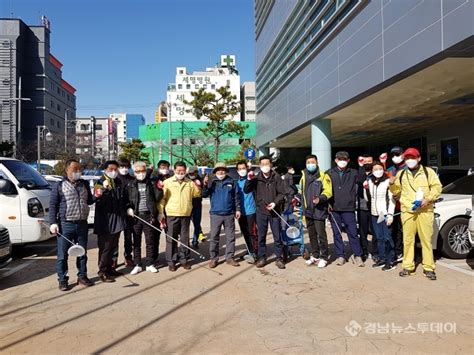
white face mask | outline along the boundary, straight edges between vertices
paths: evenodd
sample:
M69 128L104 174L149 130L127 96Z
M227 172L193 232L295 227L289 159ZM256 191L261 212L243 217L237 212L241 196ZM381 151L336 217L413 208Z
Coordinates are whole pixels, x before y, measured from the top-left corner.
M247 175L247 170L238 170L238 173L240 177L246 177Z
M339 160L338 162L337 160L337 165L338 167L343 169L343 168L347 167L348 162L343 160Z
M418 161L415 159L407 159L405 162L408 168L411 169L415 168L418 164Z
M142 181L146 178L146 173L142 172L140 173L136 173L135 175L137 180Z
M159 169L159 173L163 175L168 175L169 173L169 169L165 169L161 168L163 169Z
M125 167L121 167L123 168L119 168L119 173L122 175L127 175L129 173L129 169Z
M179 180L183 180L185 176L185 174L175 174L176 178Z
M270 172L271 169L270 166L261 166L260 168L262 172L266 174Z
M392 156L392 161L393 163L398 165L399 164L403 161L403 157L401 156L394 156L393 158Z
M109 178L114 179L116 178L118 174L117 175L117 171L106 171L105 173Z
M81 172L73 172L72 175L72 180L75 181L79 180L81 177Z
M223 180L225 177L225 175L216 175L216 176L219 180Z
M373 172L373 174L376 178L380 178L384 175L384 171L382 170L377 170Z
M295 170L291 169L293 170L289 170L288 173L291 174L295 174Z

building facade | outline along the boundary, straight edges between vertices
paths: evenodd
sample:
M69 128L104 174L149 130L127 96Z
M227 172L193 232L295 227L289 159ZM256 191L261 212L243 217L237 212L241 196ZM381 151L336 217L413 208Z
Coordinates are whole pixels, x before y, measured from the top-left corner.
M64 142L65 136L65 124L66 120L74 121L76 113L76 89L63 78L62 73L63 64L50 51L50 23L44 16L40 26L29 26L19 19L0 19L0 111L1 115L0 130L0 141L9 141L15 143L17 147L17 157L24 159L34 159L38 125L45 125L53 135L55 140Z
M117 128L117 132L118 142L121 143L128 141L135 138L139 138L139 126L145 124L145 119L143 115L139 114L117 113L113 113L108 116L115 122Z
M156 109L155 114L155 123L158 123L163 122L167 120L167 107L166 102L161 102Z
M80 159L86 156L91 156L101 161L112 159L116 159L118 155L118 146L117 125L114 120L108 117L93 117L77 118L75 122L76 153Z
M241 87L241 121L255 121L256 115L255 87L255 82L244 82Z
M184 100L189 102L193 99L191 93L200 89L215 93L216 89L227 86L232 94L236 96L236 101L240 102L240 77L236 69L236 60L234 55L223 55L221 58L221 65L212 68L208 68L204 71L196 71L188 74L186 67L177 67L176 72L175 83L168 84L167 97L168 115L171 121L177 120L190 121L197 121L197 118L190 112L186 112L190 107L184 104ZM231 119L240 120L240 116Z
M415 146L422 150L424 162L444 168L466 168L474 165L474 141L462 132L473 132L472 103L474 98L473 25L474 1L446 0L403 0L397 1L375 0L347 0L273 1L255 0L255 7L257 127L257 144L264 153L271 147L278 148L282 155L289 155L297 149L317 154L324 169L331 167L334 150L345 149L357 154L365 152L377 155L394 145Z

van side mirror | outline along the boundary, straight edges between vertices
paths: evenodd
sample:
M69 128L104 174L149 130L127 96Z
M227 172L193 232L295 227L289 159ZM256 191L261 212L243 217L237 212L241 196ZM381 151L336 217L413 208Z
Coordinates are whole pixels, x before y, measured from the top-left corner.
M14 184L10 180L4 179L0 179L0 194L7 195L16 195L19 193L18 192Z

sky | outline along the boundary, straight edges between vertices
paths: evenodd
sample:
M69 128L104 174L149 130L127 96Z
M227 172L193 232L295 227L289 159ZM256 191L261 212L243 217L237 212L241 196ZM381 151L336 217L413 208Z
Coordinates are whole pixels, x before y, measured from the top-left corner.
M77 117L91 116L104 117L113 112L142 113L149 124L154 121L154 112L158 103L165 100L167 83L175 81L175 70L177 66L186 66L188 72L205 69L220 62L220 54L235 54L237 68L241 76L241 82L255 79L254 54L253 0L1 0L0 5L0 17L10 17L19 18L29 25L39 25L41 16L47 16L51 24L51 51L63 64L63 78L77 89Z

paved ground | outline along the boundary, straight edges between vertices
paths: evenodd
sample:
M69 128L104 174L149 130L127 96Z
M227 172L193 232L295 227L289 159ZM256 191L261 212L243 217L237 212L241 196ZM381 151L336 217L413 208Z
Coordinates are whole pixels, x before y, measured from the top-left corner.
M473 273L466 261L438 260L438 281L431 282L424 278L420 269L414 277L402 279L393 271L386 273L370 267L358 268L349 263L342 267L331 265L322 270L305 266L301 257L289 263L286 270L278 270L273 263L260 270L243 262L237 269L223 264L216 269L222 276L196 264L191 271L179 270L173 274L163 267L158 274L142 273L135 276L126 275L113 284L98 283L89 289L76 288L66 293L58 292L54 266L54 240L24 248L16 261L0 273L0 353L210 353L215 354L288 353L474 353L473 294ZM92 236L89 258L90 277L96 276L97 250ZM245 251L240 237L238 247L240 255ZM160 258L164 259L162 244ZM205 231L209 222L205 219Z

